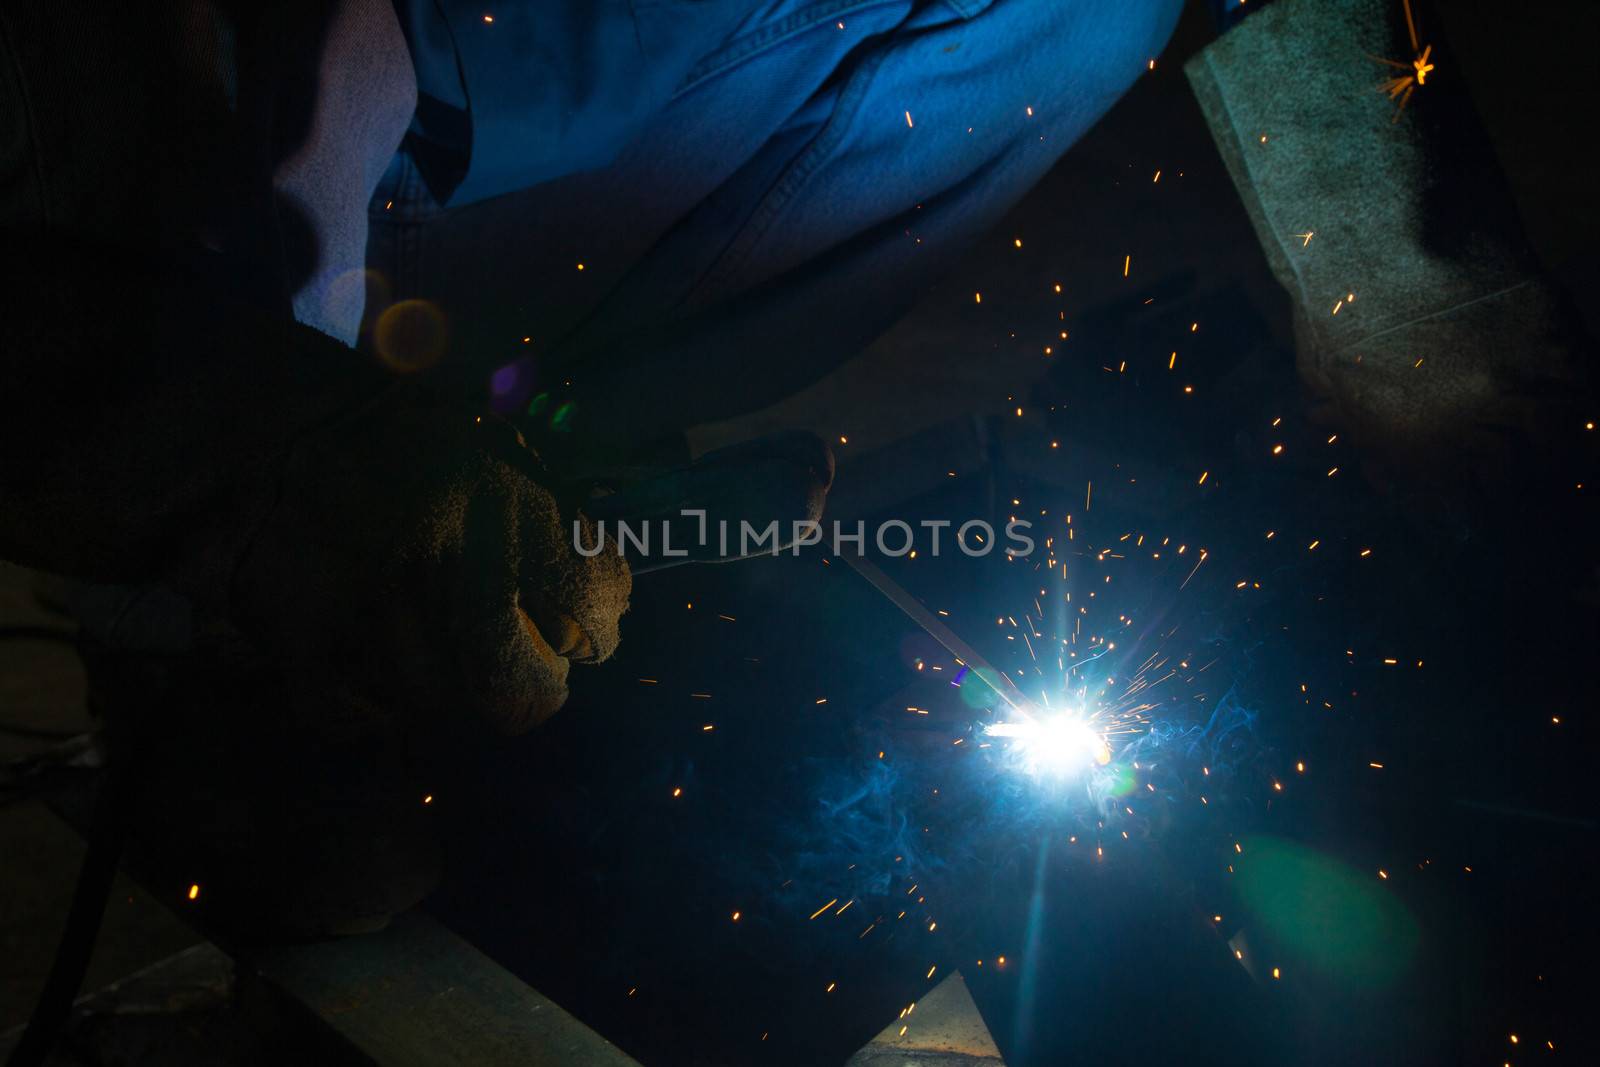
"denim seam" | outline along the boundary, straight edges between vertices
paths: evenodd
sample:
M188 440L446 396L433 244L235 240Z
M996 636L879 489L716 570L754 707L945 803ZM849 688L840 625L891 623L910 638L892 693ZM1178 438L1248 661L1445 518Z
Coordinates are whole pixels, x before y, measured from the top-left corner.
M427 228L424 220L412 219L405 224L400 249L405 258L397 277L403 273L407 293L412 297L421 296L421 274ZM432 199L420 170L413 160L406 159L405 187L408 204L425 195Z
M398 301L418 295L421 264L421 236L427 220L415 217L410 210L418 196L422 185L419 169L408 155L402 155L399 177L393 192L395 202L403 207L401 216L392 221L392 260L390 264L394 299Z
M693 68L673 95L677 98L757 53L839 16L899 3L903 0L827 0L786 17L742 37L702 60Z
M684 298L684 304L692 302L705 289L725 280L729 274L740 269L762 239L808 181L832 155L848 131L878 69L886 58L886 51L878 50L847 81L838 103L823 130L789 166L712 268L707 271Z

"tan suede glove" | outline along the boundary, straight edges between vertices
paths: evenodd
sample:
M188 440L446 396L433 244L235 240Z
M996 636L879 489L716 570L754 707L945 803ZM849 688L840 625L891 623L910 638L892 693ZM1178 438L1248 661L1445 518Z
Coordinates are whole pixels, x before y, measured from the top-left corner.
M587 543L595 539L586 519L553 496L537 458L508 423L449 407L414 386L400 383L358 412L310 435L292 449L275 506L244 554L232 591L235 619L245 631L279 656L311 705L354 705L383 717L399 713L448 723L465 715L504 733L526 730L554 713L566 699L569 664L604 660L614 651L632 583L626 563L612 551L584 559L574 550L574 522L583 524Z

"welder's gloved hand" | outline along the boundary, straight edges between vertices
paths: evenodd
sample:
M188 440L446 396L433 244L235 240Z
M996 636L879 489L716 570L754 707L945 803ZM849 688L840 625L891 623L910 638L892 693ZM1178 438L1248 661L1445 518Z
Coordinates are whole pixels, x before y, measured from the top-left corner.
M553 496L539 460L510 425L444 404L414 385L401 383L359 410L308 435L291 450L272 511L244 554L232 588L236 620L244 631L283 659L304 704L343 719L355 713L357 729L397 713L423 728L456 727L464 716L502 732L524 731L554 713L566 699L569 666L602 661L614 651L631 586L630 570L615 552L584 558L574 550L574 524L589 521Z

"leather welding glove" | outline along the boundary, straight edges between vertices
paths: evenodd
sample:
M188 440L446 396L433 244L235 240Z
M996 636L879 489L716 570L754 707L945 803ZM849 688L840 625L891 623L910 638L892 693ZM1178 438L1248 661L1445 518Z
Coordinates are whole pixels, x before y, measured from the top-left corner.
M475 416L404 382L291 446L274 506L244 552L231 590L236 620L281 656L309 700L326 690L358 706L401 708L446 723L464 713L500 732L523 731L553 714L566 699L569 665L602 661L615 651L631 585L628 567L615 551L584 557L575 550L575 536L593 545L595 529L572 505L551 495L549 477L513 427L491 416Z
M1559 453L1556 437L1583 424L1569 409L1581 397L1586 372L1581 334L1538 268L1482 127L1427 6L1390 0L1276 0L1191 59L1185 70L1275 275L1294 301L1299 374L1321 401L1322 416L1380 446L1396 468L1434 469L1510 462L1519 446Z

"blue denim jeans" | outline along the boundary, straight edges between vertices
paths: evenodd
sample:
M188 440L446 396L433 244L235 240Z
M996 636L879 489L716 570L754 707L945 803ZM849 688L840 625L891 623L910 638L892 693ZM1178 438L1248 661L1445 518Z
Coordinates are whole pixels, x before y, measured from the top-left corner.
M469 179L441 205L407 151L394 158L371 203L368 265L382 280L377 300L424 299L442 311L449 330L450 374L491 390L501 408L521 407L543 392L574 440L645 440L768 404L807 384L879 335L1010 208L1148 67L1171 33L1182 0L771 0L714 27L720 40L677 34L678 56L655 59L677 82L658 102L577 117L621 127L599 133L486 123L473 132L473 169L492 171L492 181ZM569 153L585 170L551 174L561 135L616 145L615 151ZM691 20L699 4L663 0L634 8ZM520 78L511 49L492 60L512 85ZM482 101L491 77L468 69L463 82ZM512 17L500 12L480 32L504 28ZM573 125L569 114L547 118L552 127ZM520 165L530 183L515 189ZM568 58L593 45L576 41Z

